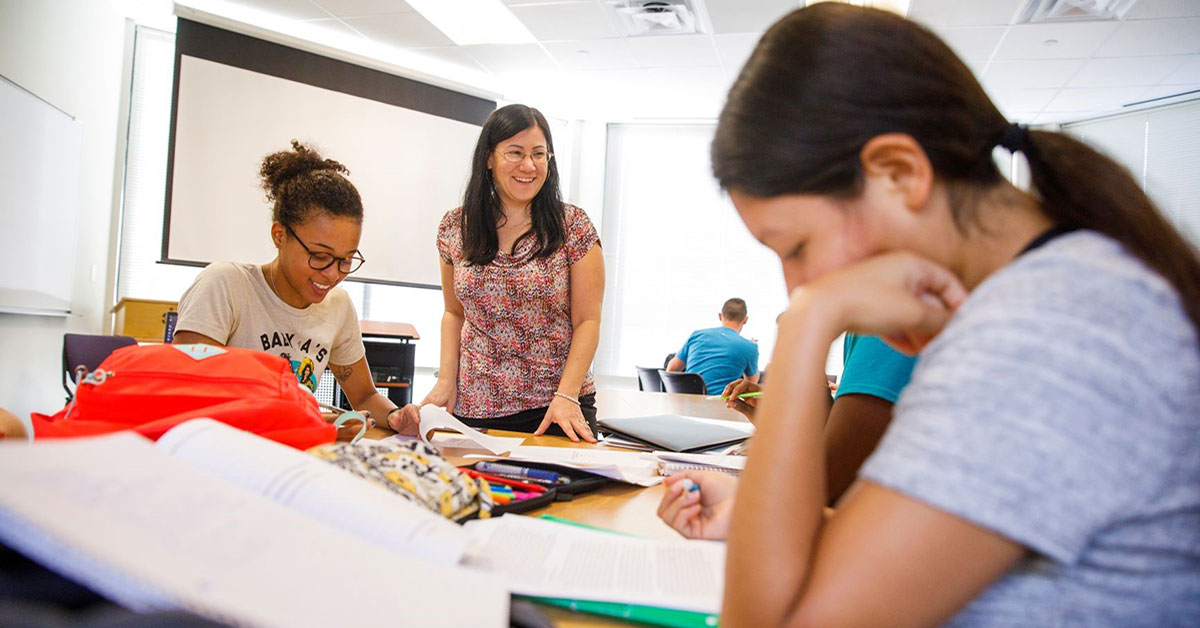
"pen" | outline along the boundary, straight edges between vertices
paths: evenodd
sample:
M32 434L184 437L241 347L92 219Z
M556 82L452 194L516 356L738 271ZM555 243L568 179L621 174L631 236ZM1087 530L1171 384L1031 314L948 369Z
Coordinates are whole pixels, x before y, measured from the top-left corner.
M690 492L695 491L699 491L700 489L699 485L689 478L683 478L680 482L685 491Z
M476 464L476 468L484 472L496 474L508 475L538 481L544 481L554 483L565 483L567 480L555 472L494 462L482 461Z
M544 493L547 489L541 486L510 479L503 478L488 474L482 473L470 468L461 468L461 470L470 476L477 479L482 479L501 484L506 484L514 488L540 493Z
M744 399L757 398L762 395L762 390L758 391L751 391L742 393L736 396L739 399ZM717 395L709 398L718 400L727 401L730 397L723 395Z

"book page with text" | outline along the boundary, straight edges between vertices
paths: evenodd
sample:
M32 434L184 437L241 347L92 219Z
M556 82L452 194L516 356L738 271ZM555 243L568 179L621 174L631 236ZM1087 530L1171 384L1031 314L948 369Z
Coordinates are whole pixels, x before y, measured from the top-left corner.
M507 626L508 592L499 580L457 567L437 564L373 545L172 458L136 434L127 432L97 437L47 440L30 444L0 444L0 538L12 548L134 610L184 609L233 625L261 626L454 625ZM471 590L471 604L461 604L461 590Z
M460 526L386 489L297 450L209 419L195 419L181 424L162 435L156 446L175 458L369 542L407 554L451 565L458 562L469 540Z

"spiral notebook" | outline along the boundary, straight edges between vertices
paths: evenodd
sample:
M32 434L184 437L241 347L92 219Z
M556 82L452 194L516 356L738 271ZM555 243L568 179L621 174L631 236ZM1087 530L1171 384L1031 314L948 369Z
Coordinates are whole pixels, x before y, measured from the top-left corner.
M717 471L737 475L744 469L746 457L737 455L709 454L697 454L666 452L654 452L659 461L658 472L662 475L669 475L691 470Z

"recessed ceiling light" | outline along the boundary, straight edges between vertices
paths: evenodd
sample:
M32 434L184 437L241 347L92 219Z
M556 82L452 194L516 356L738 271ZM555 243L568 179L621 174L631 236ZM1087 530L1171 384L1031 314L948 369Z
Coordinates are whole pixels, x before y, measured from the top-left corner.
M536 39L520 20L499 0L407 0L408 4L457 45L536 43Z

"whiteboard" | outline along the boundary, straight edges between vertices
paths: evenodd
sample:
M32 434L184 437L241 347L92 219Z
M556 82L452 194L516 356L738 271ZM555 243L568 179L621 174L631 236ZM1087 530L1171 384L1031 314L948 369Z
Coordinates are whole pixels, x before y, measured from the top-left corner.
M367 262L353 277L358 280L440 287L436 232L443 213L461 204L479 126L187 55L183 55L179 67L173 170L166 259L174 261L206 263L221 260L263 263L276 254L269 238L270 206L259 184L258 171L262 158L271 152L290 149L290 139L298 139L347 166L364 203L364 220L360 251Z
M70 116L5 78L0 76L0 229L3 236L3 262L9 271L0 273L0 311L35 314L64 314L69 312L74 278L78 200L78 186L82 125Z

